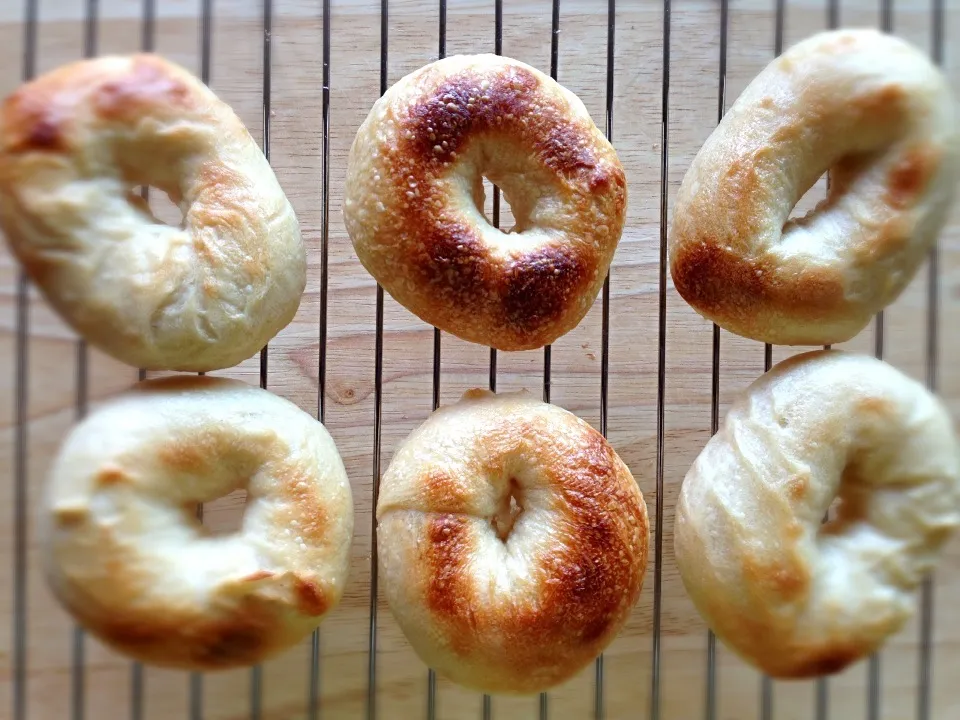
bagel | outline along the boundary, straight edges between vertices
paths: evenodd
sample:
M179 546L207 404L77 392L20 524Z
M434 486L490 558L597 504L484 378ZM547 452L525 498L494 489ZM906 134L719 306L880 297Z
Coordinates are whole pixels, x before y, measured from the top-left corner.
M697 312L733 333L764 342L791 345L833 344L849 340L866 326L875 313L892 303L915 275L944 225L960 171L960 137L954 99L945 76L918 50L900 39L872 30L843 30L820 33L796 45L772 62L750 83L700 150L683 179L674 208L669 247L671 274L677 291ZM826 199L803 218L787 220L795 204L828 168L831 180Z
M626 203L625 175L614 149L594 124L581 101L558 83L522 62L494 55L469 55L438 60L404 77L384 94L361 125L349 153L344 210L345 223L361 263L395 300L426 322L463 339L503 350L527 350L547 345L576 326L589 310L602 286L624 227ZM491 226L483 214L485 176L500 188L517 221L507 234Z
M0 106L0 224L16 257L52 307L88 342L122 362L152 370L208 371L232 366L255 354L295 316L306 281L306 259L297 219L263 154L233 111L189 72L155 55L107 56L65 65L21 86ZM183 213L182 226L169 226L156 219L133 187L153 186L167 194Z
M392 612L415 651L431 667L461 685L490 693L527 694L544 690L572 677L606 647L621 629L638 598L647 561L648 519L643 497L629 471L603 436L582 420L558 407L540 402L525 392L496 395L480 389L467 392L459 402L436 411L401 444L383 477L377 506L379 581Z
M53 464L43 509L45 570L55 596L83 627L109 646L145 663L201 671L216 670L256 664L304 639L339 601L347 578L353 523L351 490L344 467L331 437L318 421L289 402L258 388L227 379L184 376L144 382L93 412L70 433ZM216 536L195 519L195 507L242 487L248 492L241 530Z
M834 673L878 649L915 611L915 589L935 565L941 548L960 523L960 455L949 412L923 386L877 359L834 351L817 351L786 359L756 381L733 404L719 432L708 443L682 482L675 524L675 554L682 581L696 607L719 638L750 663L776 678L803 678ZM834 518L821 528L821 520L836 496L841 502Z

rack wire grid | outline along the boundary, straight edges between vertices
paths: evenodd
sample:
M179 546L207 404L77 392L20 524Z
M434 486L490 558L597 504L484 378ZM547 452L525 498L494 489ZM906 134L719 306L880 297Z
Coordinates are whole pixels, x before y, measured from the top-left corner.
M683 592L672 554L672 521L680 481L734 396L770 364L801 349L759 346L701 320L674 292L666 266L665 244L674 194L692 157L745 84L784 47L828 26L877 26L895 32L927 50L960 91L960 56L950 51L960 37L960 4L953 0L912 1L629 0L190 0L4 0L0 5L0 88L5 94L33 76L78 57L152 50L191 68L237 111L261 144L298 213L309 250L309 281L298 316L261 354L222 374L259 384L317 414L338 442L355 492L356 528L349 585L342 602L308 642L259 667L200 676L142 666L115 655L76 628L48 592L38 558L38 502L48 465L66 431L89 409L145 376L79 343L30 285L5 248L0 256L0 435L3 577L0 683L4 717L39 719L432 718L659 718L723 720L894 718L941 719L960 718L960 627L952 610L960 598L960 541L950 544L935 578L923 585L915 619L877 655L827 680L773 683L739 660L710 634ZM465 691L425 668L405 641L377 588L374 517L378 480L395 446L434 409L478 385L503 391L526 388L581 415L607 435L636 476L651 512L651 558L642 595L626 627L601 658L570 682L538 697L488 697ZM346 155L355 131L376 98L404 74L446 53L499 52L540 67L578 94L616 147L628 173L629 221L602 296L579 327L540 352L498 353L434 331L398 306L359 266L341 220ZM960 400L958 333L945 332L960 320L960 213L954 213L928 263L903 296L845 348L877 355L928 384L956 411ZM216 533L237 528L245 497L238 492L204 506L202 521ZM493 225L510 225L510 210L489 187L486 210ZM157 192L148 197L159 218L178 223L180 211ZM825 178L802 199L797 212L809 210L825 192Z

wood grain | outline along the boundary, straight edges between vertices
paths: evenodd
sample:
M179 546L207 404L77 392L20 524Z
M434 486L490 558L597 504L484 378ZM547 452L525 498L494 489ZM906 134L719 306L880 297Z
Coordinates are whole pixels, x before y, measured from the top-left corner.
M660 718L686 720L704 715L707 632L680 584L673 556L671 528L679 483L711 431L712 328L666 286L662 462L658 478L658 329L662 192L669 212L685 168L718 120L720 5L718 0L683 0L672 7L666 154L662 152L663 4L637 1L618 3L611 134L629 176L629 216L610 282L608 435L639 481L651 511L657 506L658 479L663 492L660 637L659 656L654 658L654 566L628 626L604 656L603 697L607 718L649 717L655 665L659 663ZM355 259L340 212L347 151L357 127L380 92L380 3L375 0L334 0L332 8L329 125L329 197L323 197L322 17L320 0L273 0L269 157L301 220L310 255L308 287L296 319L269 345L269 389L318 414L323 373L324 418L344 457L356 498L356 531L350 581L342 606L321 626L319 679L322 718L367 718L371 574L371 501L374 478L375 358L375 283ZM37 507L48 463L77 415L76 338L33 290L29 299L27 414L27 718L72 718L72 622L48 593L38 560ZM0 252L0 586L0 718L12 707L17 270L5 247ZM429 414L432 396L432 330L386 297L384 312L381 460L384 468L398 442ZM263 140L263 6L259 0L212 0L210 85L242 116L255 138ZM579 95L602 128L606 109L607 3L596 0L561 1L558 79ZM552 347L551 399L600 427L601 417L602 308L599 301L580 326ZM379 597L376 608L376 693L378 718L417 718L425 716L427 675ZM960 627L951 610L960 599L960 542L951 544L935 582L933 718L960 717ZM938 389L954 411L960 410L960 213L955 212L940 244ZM726 82L727 106L774 54L775 0L731 0ZM438 55L439 3L431 0L390 0L388 83ZM885 358L921 380L926 374L928 273L926 268L885 316ZM131 664L87 638L81 673L86 718L131 718ZM35 61L38 73L83 55L87 0L40 0ZM911 718L918 699L919 619L890 641L882 653L881 718ZM262 719L307 718L311 646L306 643L262 667ZM505 1L502 52L549 71L552 5L548 0ZM156 0L155 48L198 73L201 69L200 0ZM716 659L719 719L760 719L760 677L721 645ZM494 1L448 0L446 53L492 51L494 43ZM440 402L451 403L467 388L488 384L489 350L443 335ZM99 0L96 52L130 52L141 48L143 0ZM719 411L763 369L763 346L723 333L720 338ZM250 718L251 673L234 671L202 678L202 717L214 720ZM153 720L189 717L190 683L185 673L146 669L142 717ZM0 93L12 91L24 75L24 0L6 0L0 4ZM867 667L863 662L829 682L829 718L865 717ZM551 718L593 718L596 691L594 666L548 696ZM498 353L497 389L543 388L543 352ZM94 405L136 382L137 372L91 351L86 388ZM932 49L930 3L900 0L894 4L894 29L923 48ZM815 718L815 683L775 683L774 718ZM784 42L789 44L827 26L827 4L804 0L786 4ZM438 680L437 718L472 718L480 715L480 697ZM960 93L960 3L947 0L944 30L947 70ZM841 25L879 25L880 1L840 0ZM221 529L237 526L243 502L237 494L206 505L204 521ZM536 718L537 698L493 698L493 718ZM327 296L322 296L323 203L329 204ZM258 383L259 361L253 358L223 374ZM873 354L873 326L846 346ZM165 198L151 197L156 213L174 222L178 214ZM822 181L800 205L808 208L825 190ZM327 339L320 338L322 309L327 313ZM666 185L661 185L661 156L667 159ZM775 361L797 349L775 348Z

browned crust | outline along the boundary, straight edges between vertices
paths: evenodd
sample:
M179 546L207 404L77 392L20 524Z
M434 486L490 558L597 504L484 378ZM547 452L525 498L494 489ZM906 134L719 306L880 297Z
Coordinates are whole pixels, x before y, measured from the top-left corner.
M332 517L327 507L318 497L308 472L293 462L282 462L272 471L279 484L279 498L283 500L284 511L276 521L280 527L296 527L296 534L305 542L312 545L321 545L327 540L332 523L336 522L336 516Z
M433 302L457 308L470 308L493 315L502 340L497 343L498 349L517 350L540 346L544 331L563 319L582 299L582 293L593 284L597 271L597 254L592 252L577 253L559 245L546 245L509 261L506 265L491 259L485 245L472 228L458 222L434 226L434 232L423 235L422 254L412 258L411 276L423 287L433 287ZM421 218L420 222L429 222L429 218ZM466 338L482 342L478 337ZM507 334L515 340L506 341ZM449 326L442 328L453 332Z
M539 77L521 66L507 63L496 73L461 72L446 78L410 107L400 135L402 139L399 151L416 165L431 168L423 176L442 174L443 164L452 161L475 136L488 133L502 133L529 148L542 164L560 175L576 175L587 182L587 187L608 183L611 176L601 168L598 153L578 123L566 118L566 108L560 107L554 98L543 91Z
M101 469L96 476L95 481L100 488L126 484L131 481L131 477L124 468L114 465L107 465Z
M210 589L209 607L180 606L174 599L144 601L145 594L128 555L110 529L100 529L99 552L109 556L102 564L104 575L99 581L90 577L62 585L60 578L54 581L55 592L74 617L86 628L109 645L140 660L161 666L211 671L247 666L261 662L287 647L303 633L300 628L312 618L321 619L339 600L313 576L297 572L278 573L263 569ZM77 528L89 519L86 512L76 517L57 516L58 524ZM315 529L300 527L297 532L314 533ZM108 602L99 596L109 591Z
M576 254L562 247L548 245L528 253L507 266L502 293L504 315L509 325L528 335L535 335L541 326L551 324L559 320L571 305L577 302L576 297L592 284L598 270L594 256L588 253Z
M103 62L84 60L64 65L24 84L5 99L0 110L0 154L14 155L26 152L72 152L80 149L78 143L84 141L75 122L81 117L83 123L136 122L145 116L166 115L198 109L203 104L198 94L202 86L196 82L190 84L180 71L159 56L148 54L131 55L129 69L123 74L112 73L108 61ZM89 118L78 110L87 103L94 114Z
M875 648L861 643L837 643L832 645L809 649L797 658L794 665L778 673L777 677L784 679L806 679L838 673L858 661L871 652Z
M296 631L290 623L294 607L289 607L272 584L284 585L288 580L264 569L212 589L209 608L180 605L174 600L160 602L146 599L149 594L143 589L144 577L130 570L136 562L110 527L96 529L98 551L103 557L99 576L71 577L70 573L52 576L54 592L78 622L108 645L135 658L160 666L212 671L251 665L262 661L289 645ZM291 573L295 589L302 579Z
M468 514L470 489L464 480L453 476L441 468L434 468L426 471L424 479L424 487L427 505L435 512L450 514Z
M685 236L686 223L680 221L674 226L678 233L671 263L671 274L678 293L701 313L733 331L750 333L747 329L799 313L822 317L842 312L847 306L842 275L814 266L805 268L795 275L784 273L769 256L751 258L738 251L729 239L711 235ZM790 342L804 343L803 337Z
M98 115L104 120L124 122L134 122L154 111L159 105L175 112L194 109L199 103L195 87L190 87L173 73L168 65L158 57L144 54L134 57L129 73L101 84L94 93L94 105Z
M558 683L576 673L606 645L619 630L639 596L647 559L648 518L633 478L603 437L584 423L571 432L570 442L554 447L547 428L542 422L517 420L495 430L499 438L486 438L484 446L508 448L537 439L545 444L536 452L557 490L556 547L531 560L531 572L536 578L536 594L490 603L489 597L481 596L468 568L476 550L471 525L465 516L447 513L437 514L428 526L426 552L422 559L428 579L425 602L455 654L494 665L517 686ZM501 655L492 637L499 638L510 651ZM435 474L428 477L427 492L433 494ZM490 460L502 470L503 456ZM534 680L523 681L535 669Z
M746 550L740 565L745 583L763 597L774 596L781 603L794 603L804 599L809 595L812 580L810 568L795 555L794 544L784 546L792 549L784 551L784 557L768 562L759 561Z
M0 131L0 141L3 152L12 154L30 151L64 151L66 147L66 140L63 133L65 120L64 113L54 100L59 93L59 89L52 89L42 86L29 84L22 87L6 99L0 109L0 117L3 121Z
M936 148L929 144L920 144L906 150L890 171L887 180L886 201L892 208L902 209L911 208L924 193L939 169L941 157Z
M255 582L272 578L276 575L274 573L265 569L261 569L243 578L243 582Z
M263 622L248 612L240 612L235 619L213 623L201 622L190 625L152 621L147 622L113 620L96 628L97 634L114 647L139 657L161 658L161 664L171 655L188 656L190 664L208 671L256 663L263 656L267 637L273 624Z
M756 618L744 617L735 622L723 621L724 637L740 637L732 646L769 675L778 679L808 679L838 673L867 656L879 646L878 642L854 636L840 635L816 640L789 633L785 626L786 620L776 621L772 618L759 619L760 615ZM772 634L787 640L773 648L770 641Z
M496 67L460 70L439 80L421 81L420 93L409 106L397 108L396 145L376 148L384 156L377 170L387 176L384 203L390 207L388 234L357 245L359 257L390 294L423 319L462 338L506 350L532 349L549 343L579 323L598 292L623 228L626 200L625 175L616 155L589 120L574 116L558 89L543 85L552 81L513 61L504 60ZM549 242L525 252L518 250L506 260L492 256L478 229L461 217L448 199L450 168L479 140L504 144L530 156L545 178L557 187L575 218ZM415 200L406 202L411 187L417 188Z
M258 202L249 178L243 173L226 165L218 160L203 162L198 168L194 182L197 188L201 188L198 199L190 208L187 220L193 226L235 231L245 226L252 226L256 223L255 216L258 211ZM242 254L224 255L231 250L216 242L216 237L196 233L193 237L193 246L198 256L207 266L215 267L226 262L242 266L245 276L253 283L263 282L269 265L268 250L263 243L251 243L243 248Z
M799 474L790 479L787 484L789 497L795 502L802 502L807 496L810 490L810 475L805 473Z
M294 580L294 586L298 602L298 608L304 615L319 617L325 614L331 605L321 584L313 580L297 576Z
M246 436L243 445L236 443L236 438L223 428L215 427L191 428L191 432L172 433L168 439L155 447L155 458L163 472L175 475L183 473L201 477L208 474L218 465L228 459L236 467L253 473L266 458L277 455L282 457L284 445L273 431L265 431L256 437ZM125 458L124 465L135 466L143 458Z
M475 597L468 578L466 567L476 549L472 541L472 533L467 519L462 516L446 514L439 516L430 524L427 537L429 543L426 557L428 581L425 599L429 610L447 626L456 625L452 633L448 628L448 640L455 653L464 656L473 650L472 636L476 628Z
M257 664L283 647L284 625L282 615L273 604L248 596L229 609L221 608L215 616L184 616L180 613L160 612L134 613L113 612L102 617L93 617L77 604L70 609L90 631L117 650L160 666L185 667L207 671L219 670Z
M722 614L712 614L717 623L714 627L726 638L737 638L730 646L773 678L781 679L807 679L838 673L867 656L878 647L878 643L855 637L840 636L814 640L789 633L787 626L789 620L758 613L754 618L746 614L734 620ZM770 637L775 636L786 639L775 647L771 646ZM707 608L712 604L709 599L704 599Z

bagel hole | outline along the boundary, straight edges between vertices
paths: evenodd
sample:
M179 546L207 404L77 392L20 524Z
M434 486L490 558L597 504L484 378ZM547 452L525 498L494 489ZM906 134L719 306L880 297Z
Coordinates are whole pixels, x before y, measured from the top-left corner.
M511 477L508 487L508 491L501 500L498 509L490 521L499 539L503 542L507 541L518 518L523 513L523 500L521 491L517 480Z
M197 506L192 504L184 508L186 512L196 519L199 532L206 537L222 537L236 534L240 532L242 528L245 508L247 500L247 491L241 488L215 500L208 502L203 505L202 523L197 513Z
M182 228L185 226L185 217L179 206L171 200L169 196L161 189L151 186L140 185L132 188L128 197L131 205L146 214L152 223Z
M839 535L845 533L851 525L861 522L866 518L870 492L866 483L861 480L860 470L854 464L845 468L837 496L832 501L824 515L822 524L819 531L820 535Z
M505 234L509 234L514 228L517 223L512 208L504 196L502 190L487 177L483 175L483 202L478 204L478 208L490 225L498 229Z
M829 172L825 172L802 196L791 211L787 223L801 223L810 216L817 208L818 204L825 200L827 193Z

